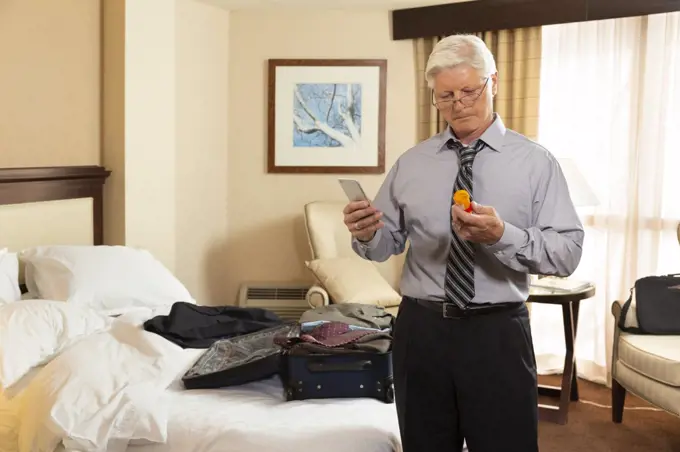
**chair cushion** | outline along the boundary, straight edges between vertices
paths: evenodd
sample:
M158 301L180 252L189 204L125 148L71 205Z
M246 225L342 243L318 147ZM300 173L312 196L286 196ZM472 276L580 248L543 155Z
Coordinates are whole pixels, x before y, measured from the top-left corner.
M307 267L311 270L319 282L328 292L333 303L353 303L372 304L384 307L396 306L400 304L402 298L381 275L377 269L371 262L358 257L339 257L333 258L318 259L306 262Z
M343 210L347 201L313 201L305 205L304 214L306 230L312 254L310 259L321 259L341 257L358 257L356 253L352 248L352 238L343 219ZM399 255L393 256L385 262L372 262L378 270L384 279L398 292L405 258L407 253L403 252Z
M619 348L619 359L626 365L632 369L650 378L671 386L680 387L680 336L635 335L623 332L620 337Z

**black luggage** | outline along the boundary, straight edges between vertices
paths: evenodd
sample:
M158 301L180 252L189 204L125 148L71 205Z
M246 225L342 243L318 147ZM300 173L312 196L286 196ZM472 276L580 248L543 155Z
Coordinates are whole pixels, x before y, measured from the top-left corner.
M384 353L360 352L329 354L299 354L284 352L282 363L281 378L284 386L287 401L323 398L375 398L388 403L394 403L394 392L392 368L392 351Z
M186 389L197 389L218 388L243 384L271 377L279 373L281 368L282 347L274 342L275 337L293 337L299 335L299 323L293 322L260 330L256 332L216 341L181 378Z
M668 335L680 335L680 273L660 276L649 276L638 279L630 291L630 296L624 304L620 315L619 326L621 330L635 334ZM627 315L634 300L638 326L640 327L630 327L626 326Z

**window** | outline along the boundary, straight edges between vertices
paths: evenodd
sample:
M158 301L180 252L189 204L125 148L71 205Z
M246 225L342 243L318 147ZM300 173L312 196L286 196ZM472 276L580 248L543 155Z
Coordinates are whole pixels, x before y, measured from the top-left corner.
M577 358L588 362L579 369L592 379L603 380L611 351L611 302L627 298L629 289L637 278L652 274L680 272L680 249L675 230L680 219L680 13L648 16L556 25L543 27L540 105L539 142L557 156L573 159L597 196L600 205L581 213L587 230L582 260L573 278L594 281L597 285L597 299L582 303L576 350ZM537 357L541 369L541 356L564 355L563 339L558 335L560 316L535 305L532 312L532 326L536 335Z

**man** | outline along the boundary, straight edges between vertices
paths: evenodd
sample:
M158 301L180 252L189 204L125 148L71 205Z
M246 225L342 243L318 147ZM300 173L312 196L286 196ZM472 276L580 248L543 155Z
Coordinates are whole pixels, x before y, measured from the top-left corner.
M580 261L584 233L557 160L546 150L522 135L505 128L501 118L493 112L493 99L499 83L494 58L481 40L473 36L459 35L445 38L435 46L427 64L426 77L433 92L433 101L448 124L447 129L403 154L389 172L373 203L352 201L344 210L344 220L353 237L353 248L361 257L380 262L404 251L407 239L410 243L401 282L402 301L394 330L393 353L396 402L404 452L460 452L464 439L471 452L537 452L537 388L536 369L527 308L529 274L570 276ZM452 194L461 188L469 192L473 201L471 213L452 203Z

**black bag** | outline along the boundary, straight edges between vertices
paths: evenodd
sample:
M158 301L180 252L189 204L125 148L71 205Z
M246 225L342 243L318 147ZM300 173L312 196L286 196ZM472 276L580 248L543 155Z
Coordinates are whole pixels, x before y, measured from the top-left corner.
M299 336L299 324L292 322L278 326L267 328L256 332L216 341L181 378L186 389L197 389L218 388L243 384L271 377L280 372L281 364L282 347L274 342L274 337Z
M661 276L650 276L641 278L636 281L628 300L624 303L619 321L619 328L623 331L638 334L667 335L680 335L680 273ZM634 296L636 301L636 310L639 327L626 327L625 322Z
M391 350L385 353L357 352L348 353L328 354L296 354L285 351L281 376L287 401L323 398L375 398L388 403L394 403L394 392L392 368L392 355Z

